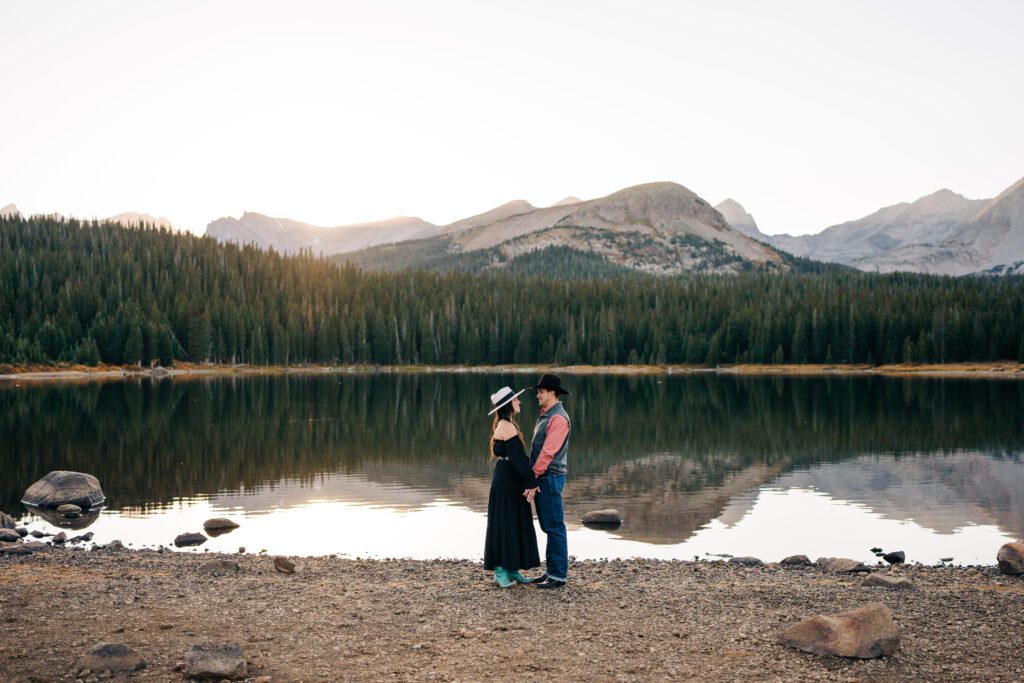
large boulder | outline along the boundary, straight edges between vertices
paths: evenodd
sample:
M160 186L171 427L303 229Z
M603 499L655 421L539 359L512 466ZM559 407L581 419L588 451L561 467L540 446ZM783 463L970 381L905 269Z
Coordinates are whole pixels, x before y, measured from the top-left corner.
M92 647L88 652L78 660L76 667L77 671L89 670L95 672L107 670L113 673L138 671L146 667L146 663L140 655L130 648L122 644L101 642Z
M9 515L0 511L0 529L15 529L17 525L14 519Z
M800 554L789 556L780 561L780 565L790 567L803 567L810 566L813 564L809 558L805 555Z
M65 504L74 504L86 511L103 503L105 496L96 477L84 473L65 471L52 471L29 487L22 498L22 502L28 505L44 508L56 508Z
M836 558L827 557L823 558L818 558L816 564L824 570L835 573L845 573L868 572L872 571L871 568L859 561L846 558Z
M797 623L779 634L778 643L817 655L829 655L867 659L893 654L899 648L900 636L890 610L882 603L872 603L864 607L840 614L816 616Z
M19 543L23 538L15 531L11 529L0 528L0 542L13 543Z
M1012 542L1004 545L1000 548L997 554L997 560L1000 571L1006 574L1015 575L1019 575L1024 574L1024 543L1020 542Z
M586 525L599 526L617 526L622 524L623 519L620 513L614 509L605 509L588 512L582 516L582 523Z
M219 645L207 642L194 644L185 657L183 673L187 678L196 679L234 680L246 678L247 668L240 645L236 643L227 643Z

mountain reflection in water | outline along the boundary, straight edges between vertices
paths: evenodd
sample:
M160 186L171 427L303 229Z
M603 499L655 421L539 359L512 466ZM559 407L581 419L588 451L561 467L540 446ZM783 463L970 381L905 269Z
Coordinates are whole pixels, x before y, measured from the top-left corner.
M742 529L758 527L757 551L767 560L782 552L781 538L800 539L802 552L813 556L827 545L821 535L850 536L853 529L830 527L819 516L912 543L923 535L943 537L945 545L933 554L966 557L975 550L959 552L957 537L986 532L984 543L1024 535L1024 382L860 377L793 378L698 375L659 377L572 376L565 379L574 394L565 401L573 421L565 515L571 523L591 508L616 507L627 521L615 533L572 528L576 556L640 555L685 557L692 549L747 554L750 549L716 545L739 540ZM303 510L303 524L320 526L316 540L287 545L295 553L403 554L402 534L432 532L409 522L414 515L456 515L470 539L448 551L476 558L489 489L487 396L499 386L525 387L532 376L424 374L420 375L333 375L141 381L0 388L0 468L0 510L24 515L19 497L34 480L53 469L83 470L99 477L109 500L96 530L110 519L161 521L159 536L131 526L137 543L164 543L185 529L186 511L193 508L245 518L243 529L291 517L291 529ZM351 548L353 521L333 518L363 508L358 524L385 525ZM538 410L532 401L525 401L523 423L527 437ZM350 530L326 541L323 531L339 523ZM390 538L385 552L373 536ZM899 533L884 524L899 523Z

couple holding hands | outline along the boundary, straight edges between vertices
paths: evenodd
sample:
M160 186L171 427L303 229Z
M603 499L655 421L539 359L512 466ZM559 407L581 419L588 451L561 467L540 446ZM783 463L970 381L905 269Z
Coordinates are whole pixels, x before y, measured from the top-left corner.
M546 373L535 386L529 388L535 390L540 410L528 453L522 433L516 421L521 405L518 398L526 389L516 392L506 386L491 396L494 432L491 441L491 452L494 468L489 496L484 561L485 569L494 570L495 582L504 589L520 583L543 589L561 588L567 583L568 553L562 501L562 492L565 484L566 462L571 423L560 398L570 393L563 389L559 377ZM541 577L525 578L520 571L539 567L540 561L536 535L533 524L531 503L535 504L540 527L546 536L546 571Z

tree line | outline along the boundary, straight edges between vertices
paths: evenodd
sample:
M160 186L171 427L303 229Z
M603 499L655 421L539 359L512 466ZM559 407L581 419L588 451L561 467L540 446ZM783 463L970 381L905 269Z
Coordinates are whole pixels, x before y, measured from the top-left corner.
M949 277L832 271L790 274L692 275L668 278L631 274L575 279L557 277L565 254L539 255L536 263L550 264L550 274L435 272L371 272L307 253L291 256L148 227L128 228L109 223L18 216L0 218L0 363L171 364L177 361L260 364L495 364L518 363L585 364L635 363L713 365L732 363L938 363L1024 359L1024 280L1018 277Z

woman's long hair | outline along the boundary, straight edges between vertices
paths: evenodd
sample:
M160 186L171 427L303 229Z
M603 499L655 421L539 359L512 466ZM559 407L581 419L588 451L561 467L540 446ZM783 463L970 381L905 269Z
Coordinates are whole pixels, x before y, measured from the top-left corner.
M492 437L490 441L490 461L495 460L494 451L494 439L493 435L497 427L500 420L504 419L510 422L515 428L518 434L518 437L525 447L525 441L520 428L515 419L515 412L511 401L510 401L496 411L492 424Z

